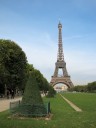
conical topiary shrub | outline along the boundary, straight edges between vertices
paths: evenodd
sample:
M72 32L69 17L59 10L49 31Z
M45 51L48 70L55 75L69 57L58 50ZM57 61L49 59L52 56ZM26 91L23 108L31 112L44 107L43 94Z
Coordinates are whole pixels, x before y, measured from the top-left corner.
M41 97L40 93L35 77L34 73L31 73L29 77L28 81L26 85L24 93L21 104L20 105L17 110L19 115L35 117L40 116L45 116L46 114L46 109L43 103L43 101Z
M26 85L24 93L22 100L22 103L25 104L38 104L36 103L40 104L43 104L43 100L42 100L38 86L36 81L34 73L31 73L29 76L29 78Z

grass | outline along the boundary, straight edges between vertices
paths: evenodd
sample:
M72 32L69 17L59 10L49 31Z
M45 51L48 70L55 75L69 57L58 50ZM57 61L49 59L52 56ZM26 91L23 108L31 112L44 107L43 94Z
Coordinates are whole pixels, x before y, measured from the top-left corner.
M56 95L56 97L54 98L49 98L51 99L44 98L45 101L50 101L51 105L51 111L53 115L51 120L37 119L20 119L8 118L9 114L10 115L9 111L1 112L0 115L0 128L96 128L96 94L78 93L75 94L71 93L67 93L62 95L64 95L64 96L74 103L79 107L82 108L83 112L77 112L67 104L64 100L60 95Z
M89 111L93 112L94 111L95 113L96 109L96 106L95 108L96 104L96 94L94 93L63 93L63 97L64 96L75 104L79 107L84 111L91 112Z

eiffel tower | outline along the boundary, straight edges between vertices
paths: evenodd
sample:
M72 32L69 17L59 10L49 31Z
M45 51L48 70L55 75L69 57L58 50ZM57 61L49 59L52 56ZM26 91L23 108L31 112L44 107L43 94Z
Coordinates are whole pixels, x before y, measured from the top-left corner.
M64 84L69 88L73 87L74 86L71 80L69 75L68 74L66 67L66 63L64 59L63 49L62 40L62 25L59 21L58 28L59 33L58 38L58 49L57 62L55 64L55 68L54 75L52 76L50 84L53 86L54 86L59 83L63 83ZM58 73L59 69L61 69L63 75L61 76L60 77Z

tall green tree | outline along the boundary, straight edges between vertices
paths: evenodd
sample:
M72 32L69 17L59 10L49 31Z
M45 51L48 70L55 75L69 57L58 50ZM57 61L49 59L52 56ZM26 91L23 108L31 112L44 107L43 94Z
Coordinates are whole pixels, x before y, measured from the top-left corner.
M39 70L35 69L34 73L35 73L36 80L37 80L40 91L44 91L44 92L48 91L49 87L49 84L45 77L43 76Z
M68 91L72 91L81 92L87 92L87 85L78 85L71 88L68 88Z
M95 82L89 83L88 82L87 89L90 93L91 92L96 92L96 80Z
M73 88L69 88L68 91L72 91L81 92L96 92L96 81L89 83L86 85L82 85L74 86Z
M39 90L45 92L49 90L49 84L47 80L42 74L39 70L35 69L32 64L28 64L27 62L27 77L28 79L28 74L29 76L30 72L33 72L34 74L39 87Z
M19 88L23 88L22 87L25 82L26 72L26 67L27 59L25 54L23 50L14 42L10 40L8 40L0 39L0 89L2 85L4 87L6 84L7 88L14 89L17 87Z
M54 97L56 93L56 92L52 86L50 84L48 93L47 97L50 97L48 98L53 97Z

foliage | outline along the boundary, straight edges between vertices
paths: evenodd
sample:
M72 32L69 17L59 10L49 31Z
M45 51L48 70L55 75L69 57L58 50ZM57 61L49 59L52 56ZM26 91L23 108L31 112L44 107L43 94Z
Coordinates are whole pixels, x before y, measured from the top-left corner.
M71 91L81 92L96 92L96 82L91 82L93 83L89 83L86 85L84 85L80 86L82 85L75 86L71 88L70 88L67 90L73 92Z
M33 67L33 65L29 64L27 64L27 77L30 73L31 72L35 73L34 74L39 87L39 90L44 92L48 91L49 87L49 84L45 77L41 74L41 72Z
M38 84L35 77L34 73L31 72L27 83L25 89L24 94L21 105L19 107L17 110L17 113L21 115L28 116L32 116L30 117L37 116L41 116L45 114L47 113L45 112L47 112L43 103L43 101L41 97L40 90L39 92Z
M71 88L68 88L68 91L72 91L71 92L73 91L80 92L86 92L87 90L87 86L85 85L80 86L82 85L77 85L79 86L75 86Z
M89 83L88 82L87 88L88 92L96 92L96 80L95 82Z
M4 93L5 88L5 84L6 86L9 90L14 89L14 91L17 87L20 90L24 90L26 82L29 76L30 72L34 72L36 79L37 82L40 90L41 91L45 92L48 91L49 87L49 85L48 81L44 77L39 70L35 69L32 64L28 64L27 61L26 56L25 54L19 46L14 42L10 40L5 40L1 39L0 42L0 93Z
M23 97L22 102L23 104L27 104L25 103L30 104L38 104L36 103L42 104L43 102L43 100L42 100L38 86L34 73L31 72L29 76L29 78L26 85Z
M22 88L23 84L25 83L26 65L27 61L26 56L25 54L19 46L14 42L10 40L6 40L0 39L0 89L3 85L3 88L6 84L7 88L11 89L15 89L16 87L21 88Z
M52 86L50 84L48 93L47 97L54 97L56 93L56 92Z

